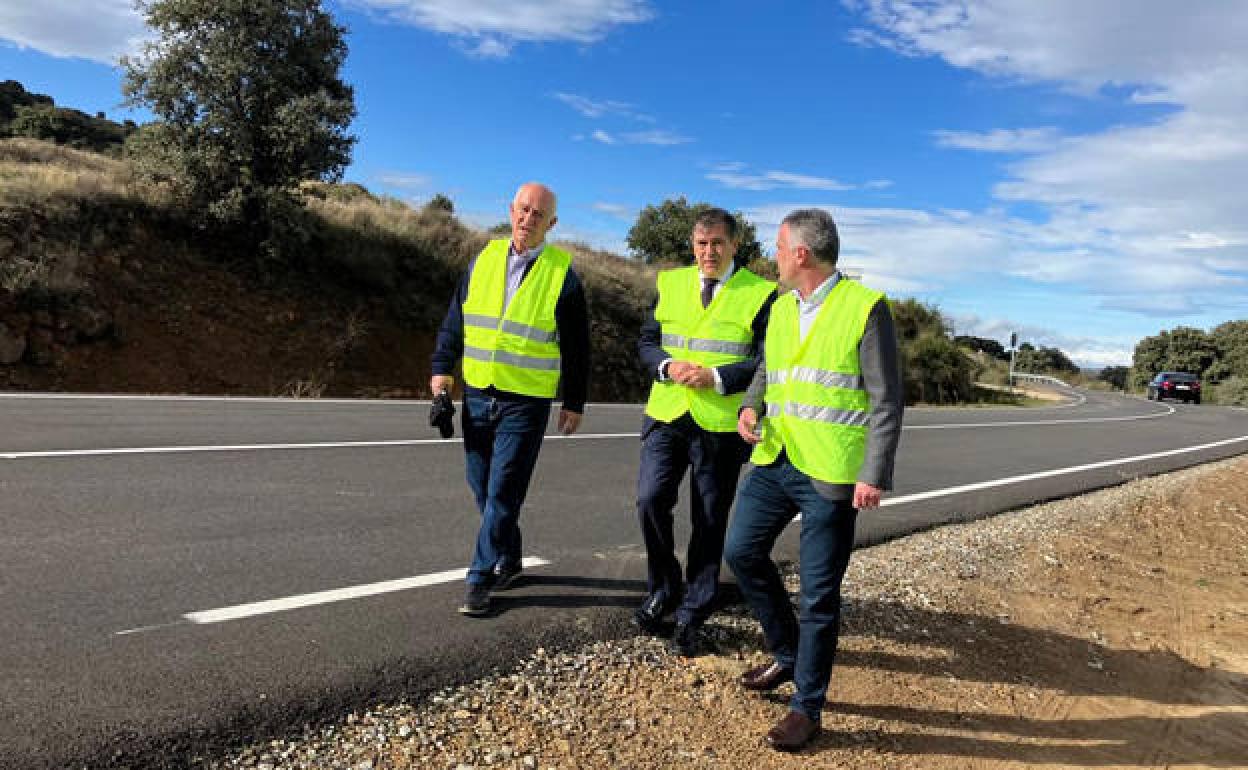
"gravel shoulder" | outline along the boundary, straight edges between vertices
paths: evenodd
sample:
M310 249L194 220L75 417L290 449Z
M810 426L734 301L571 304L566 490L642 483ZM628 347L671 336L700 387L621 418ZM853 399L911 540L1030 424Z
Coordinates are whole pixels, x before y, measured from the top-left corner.
M352 770L427 768L793 768L1170 767L1248 768L1248 459L1240 457L974 522L948 526L856 552L847 577L842 641L821 736L799 755L776 754L762 745L760 736L785 713L789 685L768 697L745 693L734 682L742 669L766 659L758 626L741 606L717 614L708 626L716 652L693 659L674 658L658 640L642 637L602 642L569 651L539 651L516 668L412 704L383 705L291 738L250 746L204 764L212 768L348 768Z

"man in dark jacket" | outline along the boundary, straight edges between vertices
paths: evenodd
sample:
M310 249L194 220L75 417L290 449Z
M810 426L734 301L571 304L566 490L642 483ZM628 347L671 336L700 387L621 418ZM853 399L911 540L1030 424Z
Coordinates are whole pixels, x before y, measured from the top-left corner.
M698 216L691 235L696 264L662 272L657 279L658 299L640 334L639 351L643 368L653 379L642 430L642 448L638 487L638 510L648 561L648 595L634 616L641 629L656 633L665 614L675 611L676 625L671 644L675 652L689 657L699 652L699 628L710 614L717 590L726 527L737 481L749 448L735 432L738 407L757 365L775 285L734 264L739 235L736 219L723 209L711 209ZM684 475L689 468L691 529L684 580L674 550L672 513Z
M453 369L462 360L465 384L462 414L467 479L483 516L467 578L467 593L458 611L469 616L488 615L490 591L510 587L522 571L522 540L519 517L558 387L562 385L562 403L556 425L562 434L572 434L579 428L587 395L589 364L589 326L585 294L567 253L545 242L546 233L556 224L556 197L550 189L536 182L521 185L509 207L512 239L491 241L471 265L452 299L432 356L431 392L435 395L454 386Z

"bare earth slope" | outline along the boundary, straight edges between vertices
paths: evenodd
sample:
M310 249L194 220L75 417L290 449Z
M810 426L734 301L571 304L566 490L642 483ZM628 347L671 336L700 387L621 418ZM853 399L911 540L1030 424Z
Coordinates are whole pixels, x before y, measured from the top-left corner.
M630 639L557 654L541 652L517 669L438 696L429 704L384 706L293 739L254 746L209 763L212 767L349 768L761 768L1248 767L1248 459L1239 458L963 525L951 526L856 553L848 578L843 640L821 736L801 755L780 755L762 746L759 736L785 712L789 686L770 696L747 695L734 684L737 673L763 658L757 626L740 607L712 620L718 653L690 660L674 658L655 639Z

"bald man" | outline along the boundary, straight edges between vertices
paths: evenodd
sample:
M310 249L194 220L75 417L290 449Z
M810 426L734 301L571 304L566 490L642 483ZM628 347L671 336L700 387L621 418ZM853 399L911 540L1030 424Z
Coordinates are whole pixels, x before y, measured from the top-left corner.
M467 478L482 518L467 578L467 592L458 612L475 618L490 614L490 592L512 587L522 571L522 541L519 518L554 400L561 384L563 397L556 427L566 436L579 428L587 395L589 366L589 323L584 290L567 253L546 243L546 235L556 223L556 196L547 186L533 182L520 186L509 208L512 237L490 241L470 266L451 301L432 356L431 393L452 389L454 368L462 359L464 383L462 418Z

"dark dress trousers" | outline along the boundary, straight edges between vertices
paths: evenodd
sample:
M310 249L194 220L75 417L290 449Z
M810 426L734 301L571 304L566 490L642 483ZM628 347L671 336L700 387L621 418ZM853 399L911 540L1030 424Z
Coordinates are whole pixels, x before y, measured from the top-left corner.
M663 594L668 605L681 601L675 612L677 623L700 624L710 614L716 594L727 525L742 465L748 459L750 448L735 432L713 432L702 429L688 413L669 423L646 416L643 421L637 507L647 555L649 592ZM726 395L746 391L758 366L773 294L762 306L752 322L754 354L745 361L716 368ZM661 324L655 319L655 303L642 327L639 340L639 355L644 372L653 379L658 378L660 365L671 356L661 345ZM679 490L687 471L691 472L689 491L692 528L683 578L677 557L673 533L673 510L678 501Z

